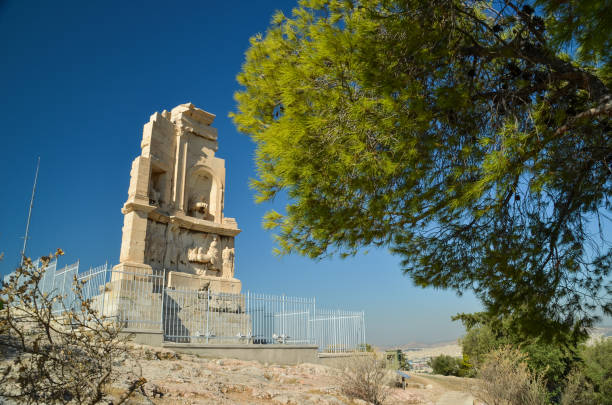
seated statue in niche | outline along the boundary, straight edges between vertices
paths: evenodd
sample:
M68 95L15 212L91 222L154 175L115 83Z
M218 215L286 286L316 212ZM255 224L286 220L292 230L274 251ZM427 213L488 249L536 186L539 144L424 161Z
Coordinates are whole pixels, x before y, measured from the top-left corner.
M152 205L159 206L160 204L160 195L161 193L153 187L151 187L150 191L149 204Z
M206 200L204 196L200 197L194 202L190 208L191 208L192 214L195 218L202 219L208 219L209 215L208 206L208 202L207 204Z
M211 243L206 253L204 253L204 248L200 246L188 250L188 260L193 263L205 264L208 270L220 271L220 265L218 243L218 238L215 234Z

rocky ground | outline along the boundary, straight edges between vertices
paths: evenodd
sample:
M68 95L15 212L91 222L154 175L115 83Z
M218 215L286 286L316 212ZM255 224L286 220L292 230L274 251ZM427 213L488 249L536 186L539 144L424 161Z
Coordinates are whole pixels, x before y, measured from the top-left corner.
M144 346L138 346L138 356L143 375L147 380L143 393L138 393L131 402L135 404L292 404L300 405L317 404L368 404L363 401L348 398L341 394L338 377L342 370L315 364L302 364L294 366L286 366L228 359L207 359L189 355L178 355L170 351ZM472 404L472 398L468 393L472 380L434 376L415 375L410 381L406 390L399 388L392 388L386 404L433 404L450 405Z

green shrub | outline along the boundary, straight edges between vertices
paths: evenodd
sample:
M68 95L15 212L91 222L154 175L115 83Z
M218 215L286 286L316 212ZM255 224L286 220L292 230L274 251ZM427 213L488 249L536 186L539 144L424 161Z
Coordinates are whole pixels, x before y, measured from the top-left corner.
M461 360L458 360L459 368L457 376L462 377L475 377L476 375L476 370L473 365L470 361L468 356L464 354Z
M545 336L536 337L527 335L524 331L516 328L513 319L518 315L514 315L504 318L493 318L484 313L460 314L452 319L462 321L467 330L466 334L461 340L462 349L468 363L473 366L472 374L480 369L489 353L508 345L518 350L526 355L524 360L531 372L541 376L546 382L546 387L550 395L550 400L554 403L558 403L567 382L567 376L574 367L579 359L579 343L585 338L579 335L564 335L562 339L554 341L547 341Z
M612 339L605 339L597 342L593 345L584 347L581 353L582 364L571 373L568 379L563 395L561 404L565 405L574 404L580 405L584 404L595 405L612 405Z
M532 371L541 374L546 381L546 386L554 402L557 403L561 395L566 382L566 378L575 360L572 353L558 346L536 341L532 343L520 346L520 350L528 355L527 364Z
M442 355L435 357L431 358L428 363L432 369L434 374L449 375L457 376L459 375L461 360L447 355Z
M460 341L463 354L468 357L471 363L476 367L483 363L487 354L501 345L500 341L488 326L484 325L481 326L473 327L469 329L464 337Z

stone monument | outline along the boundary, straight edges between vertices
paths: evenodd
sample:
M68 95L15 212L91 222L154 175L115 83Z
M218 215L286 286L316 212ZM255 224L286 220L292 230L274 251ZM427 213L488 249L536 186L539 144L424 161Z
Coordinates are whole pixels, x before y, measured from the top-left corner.
M188 103L177 106L169 112L155 113L144 127L141 146L142 152L133 162L127 202L123 206L124 221L120 260L113 273L113 279L122 279L134 274L150 274L155 270L166 269L165 287L193 290L209 289L214 292L229 293L240 293L242 283L234 277L234 238L240 231L234 218L224 218L225 161L215 156L218 146L217 130L211 126L215 116Z

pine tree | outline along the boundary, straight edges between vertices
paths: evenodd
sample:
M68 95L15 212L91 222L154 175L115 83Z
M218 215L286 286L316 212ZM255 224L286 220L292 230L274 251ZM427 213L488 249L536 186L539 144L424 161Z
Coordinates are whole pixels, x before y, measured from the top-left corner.
M265 35L254 35L238 80L244 88L235 95L239 108L232 116L239 129L255 140L258 177L253 183L259 201L269 201L282 192L290 201L283 212L269 211L264 220L265 227L276 230L279 254L295 252L315 258L336 254L350 255L367 245L386 246L403 258L403 270L420 286L475 291L491 315L511 315L528 332L551 337L562 330L582 333L592 324L596 307L611 314L610 285L605 283L612 266L612 254L604 233L610 221L612 178L611 97L611 3L604 1L362 0L302 0L289 17L277 12Z

